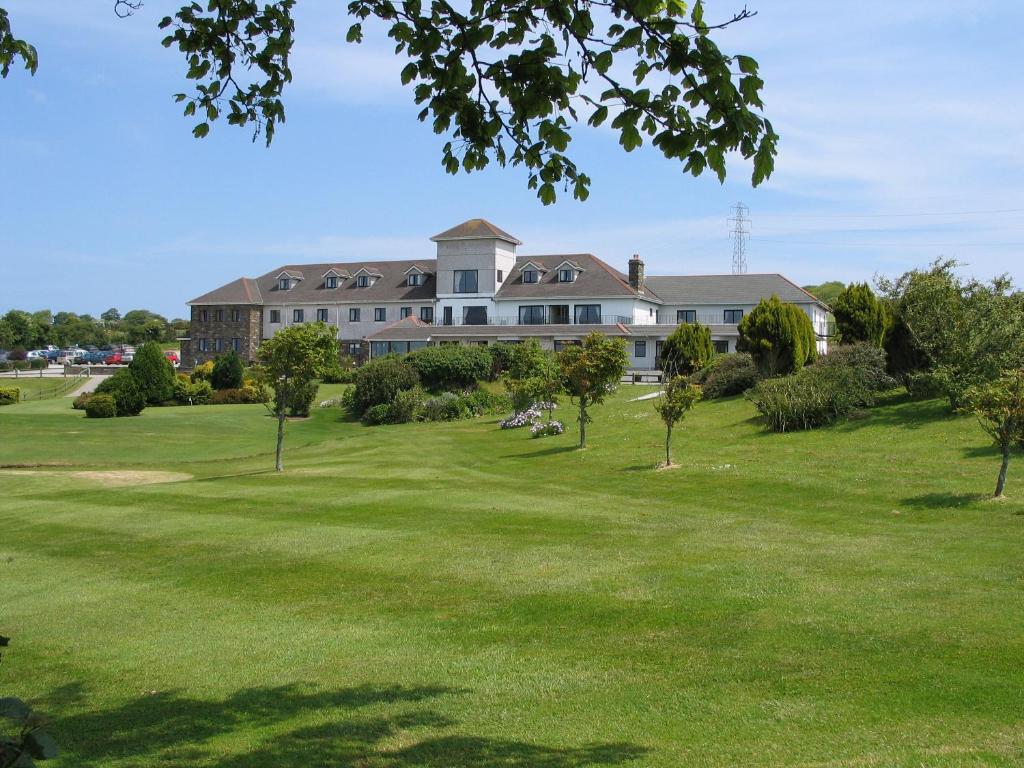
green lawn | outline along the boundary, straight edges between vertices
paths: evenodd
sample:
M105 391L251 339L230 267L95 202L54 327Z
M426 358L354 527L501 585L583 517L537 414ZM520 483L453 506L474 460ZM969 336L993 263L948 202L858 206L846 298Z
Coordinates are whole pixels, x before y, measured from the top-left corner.
M61 398L70 391L79 388L86 382L87 378L76 379L72 377L41 377L37 374L33 377L28 371L16 378L6 376L0 378L0 388L16 387L21 391L21 400L33 400L55 398Z
M87 420L64 399L0 408L0 464L21 466L0 473L0 633L14 638L0 666L0 695L22 695L50 714L64 756L56 765L285 767L578 768L585 766L1020 766L1024 754L1024 460L1011 464L1008 502L988 502L999 462L973 420L949 416L941 403L892 400L864 419L813 433L773 435L760 431L743 399L699 405L677 434L678 470L656 471L664 435L650 402L626 402L647 389L627 386L594 416L590 449L573 451L576 433L533 441L525 430L500 431L495 419L369 428L342 421L334 408L288 426L284 475L272 474L274 423L260 405L151 409L135 419ZM191 479L143 486L124 474L103 481L77 471L172 472Z

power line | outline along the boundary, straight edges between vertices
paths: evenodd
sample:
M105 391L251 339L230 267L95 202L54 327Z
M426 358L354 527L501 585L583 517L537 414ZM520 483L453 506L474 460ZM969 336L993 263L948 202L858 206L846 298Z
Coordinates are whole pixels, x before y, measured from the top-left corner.
M796 245L806 245L840 247L852 246L863 247L996 247L1024 247L1024 243L958 243L954 242L938 243L894 242L889 243L883 242L853 242L841 240L829 241L813 241L780 239L756 237L756 241L763 242Z
M1024 208L1013 208L1011 209L997 209L966 211L929 212L903 213L853 214L810 214L788 213L776 213L768 214L768 218L818 218L822 219L835 218L902 218L925 217L960 216L1024 213Z

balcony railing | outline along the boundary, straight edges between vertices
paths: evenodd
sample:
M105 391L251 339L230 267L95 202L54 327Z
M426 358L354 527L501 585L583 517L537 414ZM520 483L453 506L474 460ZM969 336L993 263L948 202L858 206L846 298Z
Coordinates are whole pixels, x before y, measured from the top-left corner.
M467 322L461 318L452 318L451 322L446 322L441 318L435 316L433 326L513 326L546 325L607 325L620 323L627 324L633 323L633 319L627 316L613 315L603 315L590 322L580 322L552 320L545 315L542 319L531 322L527 321L520 321L519 317L488 316L485 321L473 321Z
M699 323L703 325L721 325L723 324L734 325L737 323L726 321L724 311L717 311L715 312L697 312L690 321ZM686 321L681 317L677 317L676 311L659 311L657 314L657 322L660 324L677 324Z

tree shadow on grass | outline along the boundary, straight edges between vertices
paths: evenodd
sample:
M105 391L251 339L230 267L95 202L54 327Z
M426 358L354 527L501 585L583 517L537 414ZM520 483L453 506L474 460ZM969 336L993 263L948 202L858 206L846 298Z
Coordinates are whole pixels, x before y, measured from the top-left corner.
M55 718L52 730L65 752L76 764L102 765L112 762L158 764L166 768L184 768L209 763L226 768L280 768L284 766L362 766L382 768L424 767L429 768L576 768L619 764L639 757L647 750L632 744L604 744L575 748L552 747L523 742L443 733L458 724L448 716L423 705L430 700L466 693L464 689L435 686L358 686L329 692L297 684L276 687L243 689L221 700L198 699L175 692L151 693L108 709L88 711ZM64 686L43 699L55 711L82 701L82 686ZM299 716L316 724L281 729Z
M901 499L899 503L905 507L924 509L950 509L966 507L988 499L987 495L976 493L961 493L937 492Z
M504 455L500 458L532 458L548 456L572 452L579 450L578 445L574 444L570 446L555 446L544 449L522 453L516 453Z

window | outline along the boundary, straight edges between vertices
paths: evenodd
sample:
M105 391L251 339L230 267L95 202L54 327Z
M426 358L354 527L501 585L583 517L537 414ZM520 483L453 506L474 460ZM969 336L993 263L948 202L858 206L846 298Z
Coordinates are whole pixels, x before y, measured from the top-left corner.
M600 324L601 320L601 305L595 304L590 304L586 305L575 305L575 323L580 324Z
M729 345L728 340L713 340L713 347L715 352L721 354L725 354L729 352Z
M677 323L683 323L692 324L696 323L696 310L677 310Z
M559 282L573 282L575 278L575 273L573 269L570 268L566 269L564 268L559 270L558 278Z
M300 323L304 322L304 309L293 309L293 323Z
M503 270L497 270L496 275L496 282L500 284L503 280L504 275Z
M554 324L569 324L570 320L569 305L550 305L548 308L548 313L549 323Z
M215 337L214 342L215 352L219 352L223 351L224 347L223 339L219 337Z
M362 354L362 344L359 342L348 342L346 345L347 351L349 356L354 357L358 356Z
M371 357L381 357L388 354L388 342L371 342Z
M280 278L278 282L278 290L289 290L290 286L290 279L286 278Z
M647 342L644 340L638 340L634 342L634 357L639 359L640 358L646 358L647 354Z
M217 322L223 322L224 318L224 313L223 309L218 309L214 311L214 320Z
M242 351L242 342L241 338L232 338L232 349L237 353Z
M463 325L487 325L487 317L486 306L465 306L463 309Z
M451 306L445 306L443 309L443 324L450 327L453 323L453 312Z
M198 339L198 345L199 351L204 352L209 351L209 340L205 338Z
M386 307L379 307L374 309L374 322L382 322L386 321Z
M538 283L538 274L537 270L532 269L522 270L522 283Z
M407 277L407 286L420 286L424 284L425 280L425 275L421 273L410 273Z
M743 317L743 309L726 309L724 312L724 323L729 324L738 324Z
M420 320L426 323L433 323L433 316L434 314L432 306L426 306L420 308Z
M363 288L370 286L370 277L367 275L359 275L357 278L357 287Z
M275 324L279 324L281 321L281 311L273 308L270 312L270 323Z
M478 289L478 274L477 270L454 270L454 293L476 293Z
M543 324L545 320L544 306L519 306L519 324L523 325L532 324Z
M318 322L328 322L328 308L317 308L316 318Z
M400 319L404 319L410 317L412 314L412 307L400 307Z
M199 320L202 322L209 322L209 312L206 308L199 311Z
M349 322L360 322L360 308L356 307L349 309Z
M237 309L231 309L231 322L237 322L241 321L241 310Z
M325 278L325 288L330 289L336 289L338 286L338 280L337 276L329 276Z
M559 352L563 351L568 346L578 345L580 342L576 340L554 340L554 351Z

